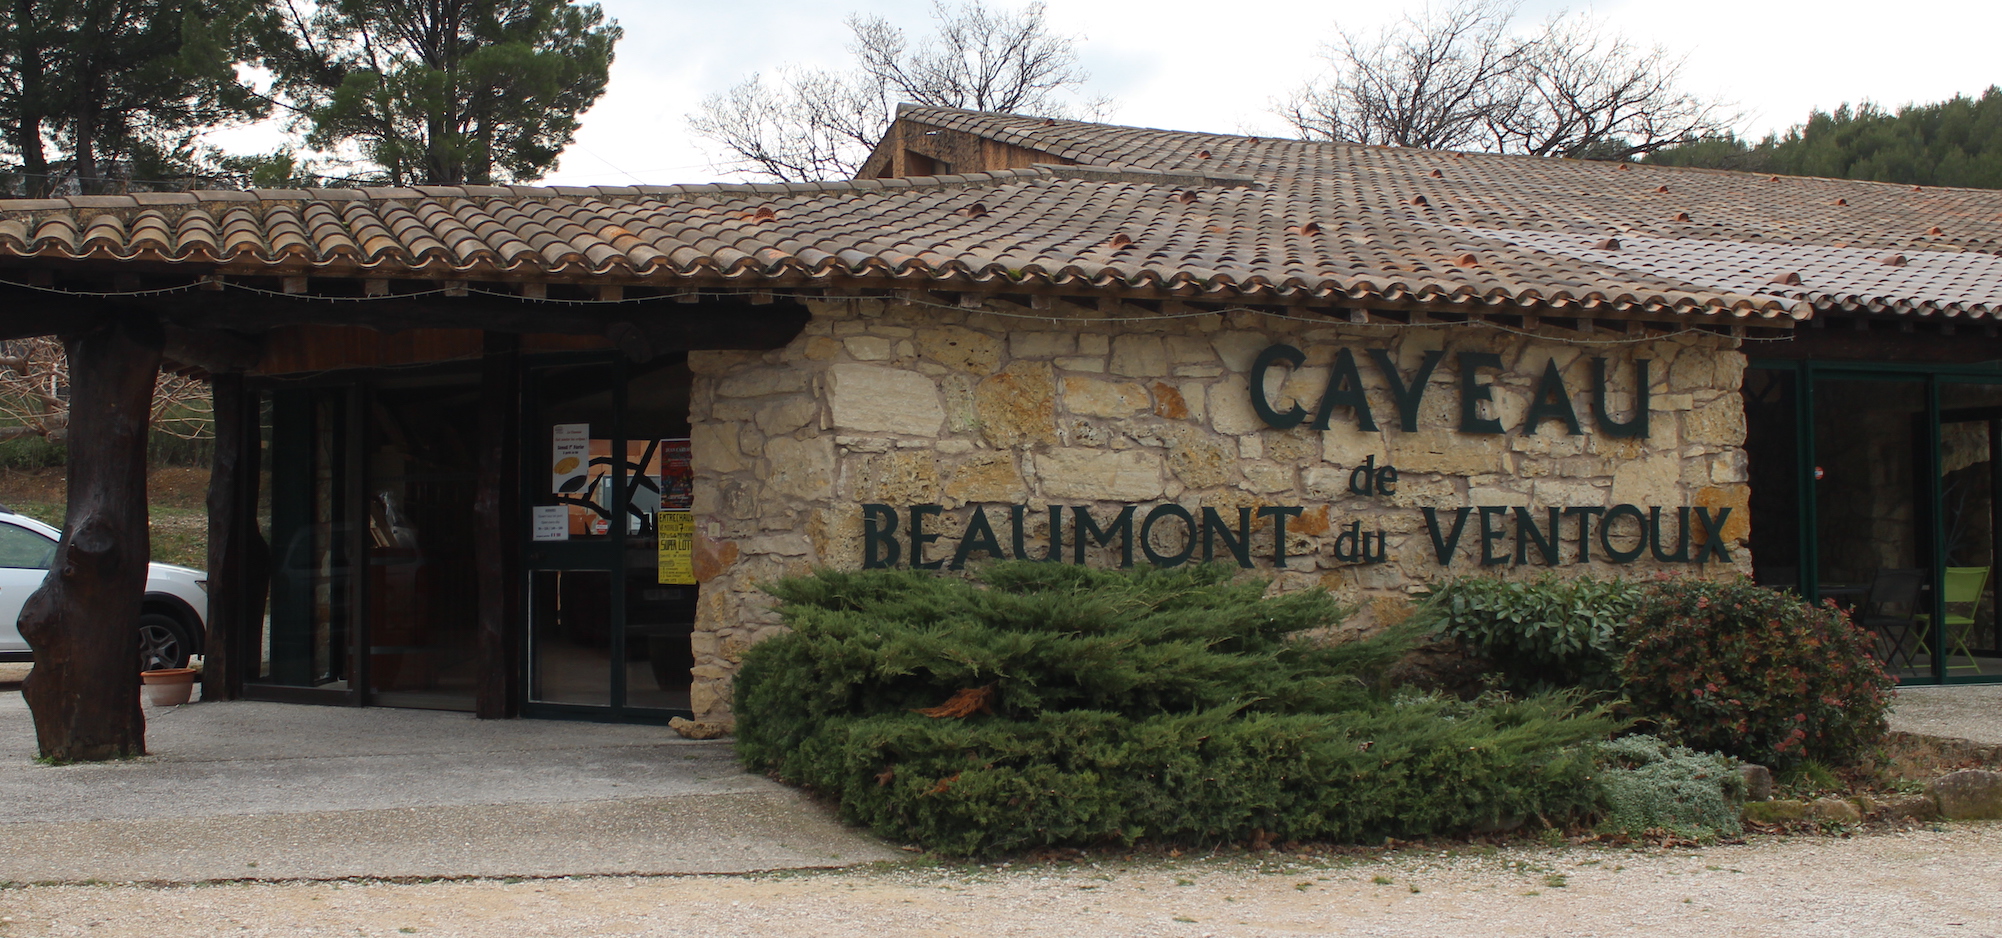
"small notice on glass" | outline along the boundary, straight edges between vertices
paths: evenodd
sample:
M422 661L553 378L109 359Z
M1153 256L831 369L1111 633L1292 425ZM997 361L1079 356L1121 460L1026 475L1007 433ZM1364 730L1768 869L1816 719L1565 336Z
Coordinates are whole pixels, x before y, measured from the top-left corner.
M586 423L554 425L552 431L552 494L575 494L587 486L590 465L590 425Z
M564 541L569 539L569 505L532 506L532 541Z
M658 535L658 580L659 584L692 585L697 583L692 567L694 531L693 514L685 511L659 511L656 516L656 527Z

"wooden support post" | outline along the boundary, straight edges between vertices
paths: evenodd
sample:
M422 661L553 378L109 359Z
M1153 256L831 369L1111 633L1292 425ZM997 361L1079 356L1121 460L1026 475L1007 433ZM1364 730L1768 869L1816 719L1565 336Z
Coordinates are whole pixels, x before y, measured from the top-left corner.
M268 550L257 527L259 429L254 398L239 371L213 374L211 384L215 442L207 504L209 513L207 638L204 643L203 700L227 700L240 698L248 664L255 662L267 590Z
M519 399L519 336L487 331L484 341L477 443L479 459L475 499L475 561L478 590L477 679L476 715L483 719L517 717L520 629L520 587L517 519L520 494L518 421L521 407Z
M64 532L43 585L28 598L20 618L20 631L33 650L36 662L21 691L33 714L41 757L57 761L96 761L145 755L145 720L139 698L137 626L148 568L150 549L146 505L146 447L150 407L165 338L158 322L128 312L82 334L65 337L71 389L67 498Z

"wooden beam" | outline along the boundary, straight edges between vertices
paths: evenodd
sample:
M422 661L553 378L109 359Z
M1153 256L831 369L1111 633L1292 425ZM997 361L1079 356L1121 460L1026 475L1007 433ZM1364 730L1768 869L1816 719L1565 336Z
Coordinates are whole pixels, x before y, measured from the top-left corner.
M256 365L264 349L260 340L223 330L189 330L170 325L165 328L164 356L168 361L199 368L212 374L247 370Z
M149 413L164 340L159 324L141 314L127 314L64 340L70 367L70 428L64 532L42 586L28 598L20 618L20 632L34 650L35 664L21 691L33 714L41 757L57 761L96 761L145 755L145 720L139 698L137 626L148 572L149 548L146 503L146 449L148 420L131 416Z
M490 332L485 334L476 447L480 457L475 492L475 565L478 590L476 715L484 720L517 716L519 660L520 584L515 507L520 493L517 418L520 408L517 364L521 337Z
M268 550L257 527L259 432L254 394L247 390L241 372L222 372L210 376L215 436L208 495L209 529L207 564L209 605L207 638L204 643L203 700L228 700L240 698L248 664L256 661L263 617Z

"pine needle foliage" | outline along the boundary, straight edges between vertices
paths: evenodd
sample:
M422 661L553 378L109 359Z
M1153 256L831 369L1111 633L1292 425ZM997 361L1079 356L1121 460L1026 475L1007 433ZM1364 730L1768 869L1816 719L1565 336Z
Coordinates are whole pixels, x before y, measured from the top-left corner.
M1153 841L1204 844L1255 838L1358 840L1466 831L1533 815L1559 819L1593 811L1599 796L1586 743L1609 735L1614 721L1565 695L1466 702L1388 693L1373 679L1412 644L1417 630L1404 628L1362 641L1332 643L1312 633L1338 623L1346 610L1319 590L1265 597L1265 584L1218 565L1108 572L1060 564L1010 563L961 579L910 571L824 572L771 585L791 632L751 648L736 679L737 745L745 764L836 798L845 817L887 836L953 855L982 855L1044 846Z

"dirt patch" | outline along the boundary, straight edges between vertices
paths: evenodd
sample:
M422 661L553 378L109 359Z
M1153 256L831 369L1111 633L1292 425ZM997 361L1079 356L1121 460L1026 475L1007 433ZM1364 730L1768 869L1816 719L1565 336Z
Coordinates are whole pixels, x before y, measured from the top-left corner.
M209 473L207 467L165 467L150 470L148 480L149 502L155 506L189 509L205 508ZM30 470L0 470L0 504L11 506L17 503L63 503L66 499L67 473L62 467Z

